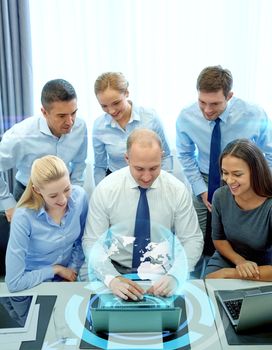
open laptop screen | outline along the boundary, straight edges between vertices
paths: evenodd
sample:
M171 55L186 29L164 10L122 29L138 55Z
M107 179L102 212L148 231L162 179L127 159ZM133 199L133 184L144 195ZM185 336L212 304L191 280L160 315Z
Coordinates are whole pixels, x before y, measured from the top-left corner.
M24 296L0 296L0 333L8 333L27 332L32 316L36 300L36 295L28 295Z
M265 324L272 323L272 286L265 286L265 287L242 289L232 291L226 290L216 291L216 295L219 301L226 313L232 325L237 332L245 331L249 329L258 327Z

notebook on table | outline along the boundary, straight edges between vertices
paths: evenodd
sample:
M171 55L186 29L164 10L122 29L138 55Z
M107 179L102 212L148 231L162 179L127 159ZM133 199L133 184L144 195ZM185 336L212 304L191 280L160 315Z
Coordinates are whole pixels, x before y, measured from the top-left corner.
M221 290L214 292L218 300L222 306L230 321L237 333L242 332L271 323L272 325L272 286L262 286L264 287L246 289L232 290Z

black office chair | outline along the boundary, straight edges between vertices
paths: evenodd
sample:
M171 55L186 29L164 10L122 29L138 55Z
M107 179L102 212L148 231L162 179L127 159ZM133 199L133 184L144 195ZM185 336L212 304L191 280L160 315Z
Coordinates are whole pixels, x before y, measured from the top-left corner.
M200 278L204 278L204 273L208 262L210 258L213 254L215 252L215 248L213 242L211 232L211 214L208 210L207 216L206 227L206 232L204 242L204 246L201 261L201 267Z
M206 232L204 242L203 255L208 256L212 256L215 251L215 248L213 242L211 232L212 234L211 223L211 212L208 211L207 214L206 228Z
M3 212L2 210L0 213L0 276L4 277L6 272L5 269L5 263L6 251L9 238L10 223L7 221L4 210Z

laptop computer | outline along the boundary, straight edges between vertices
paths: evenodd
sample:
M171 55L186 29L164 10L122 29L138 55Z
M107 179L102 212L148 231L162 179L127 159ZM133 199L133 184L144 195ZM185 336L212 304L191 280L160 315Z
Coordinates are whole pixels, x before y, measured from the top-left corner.
M216 297L222 306L235 330L237 333L241 332L270 323L272 324L272 286L262 286L264 287L246 289L232 290L220 290L215 292Z
M175 304L176 296L166 298L149 295L145 295L143 300L137 301L126 301L112 294L103 294L99 295L91 295L90 310L92 326L95 332L117 332L121 333L136 332L151 332L176 331L179 327L182 310L180 307Z
M0 334L24 332L27 332L31 321L36 301L37 295L0 295Z

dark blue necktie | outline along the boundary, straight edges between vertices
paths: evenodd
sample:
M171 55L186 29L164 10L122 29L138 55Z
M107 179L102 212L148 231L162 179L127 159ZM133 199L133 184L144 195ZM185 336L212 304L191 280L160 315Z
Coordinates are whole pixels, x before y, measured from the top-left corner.
M146 189L139 186L140 194L136 215L134 235L135 237L133 248L132 269L137 269L141 263L140 259L146 251L146 247L150 242L150 216L148 203L146 195Z
M215 125L212 132L210 150L210 163L209 167L208 186L208 200L211 204L212 200L212 197L215 190L220 187L220 177L219 160L221 149L221 140L220 123L221 119L217 118L215 121Z

